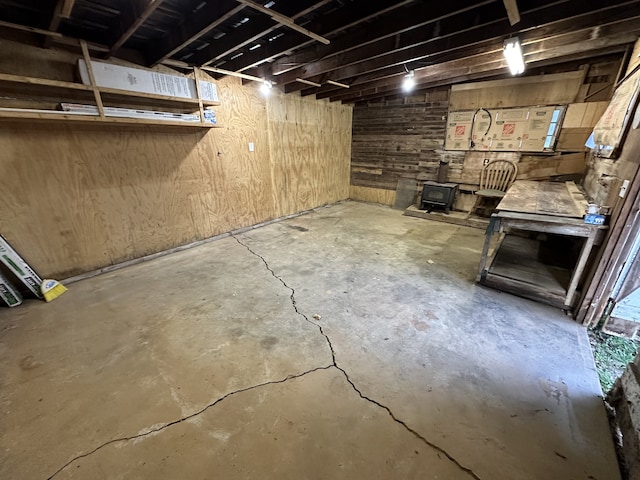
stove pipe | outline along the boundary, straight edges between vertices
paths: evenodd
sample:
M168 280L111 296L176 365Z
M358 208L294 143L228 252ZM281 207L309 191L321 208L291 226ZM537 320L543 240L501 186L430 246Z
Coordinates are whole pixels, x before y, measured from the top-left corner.
M448 177L448 171L449 165L448 161L442 160L440 160L439 165L437 177L437 182L442 183L447 183Z

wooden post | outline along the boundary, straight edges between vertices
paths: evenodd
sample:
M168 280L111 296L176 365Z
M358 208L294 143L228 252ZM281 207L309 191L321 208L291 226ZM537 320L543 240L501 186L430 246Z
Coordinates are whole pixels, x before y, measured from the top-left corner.
M105 113L104 108L98 87L97 86L95 78L87 45L86 41L80 39L80 44L90 81L91 86L97 106L100 118L105 118Z
M201 92L199 82L199 75L198 68L193 66L195 84L196 86L196 91L198 99L199 110L201 122L203 124L205 124L204 110Z

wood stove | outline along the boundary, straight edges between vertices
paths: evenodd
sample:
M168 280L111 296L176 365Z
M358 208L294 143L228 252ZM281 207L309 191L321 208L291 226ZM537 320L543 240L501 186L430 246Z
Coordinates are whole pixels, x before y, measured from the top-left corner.
M431 212L434 208L443 209L448 214L453 206L454 201L458 186L458 184L452 183L442 183L431 181L427 181L423 183L423 189L419 209Z

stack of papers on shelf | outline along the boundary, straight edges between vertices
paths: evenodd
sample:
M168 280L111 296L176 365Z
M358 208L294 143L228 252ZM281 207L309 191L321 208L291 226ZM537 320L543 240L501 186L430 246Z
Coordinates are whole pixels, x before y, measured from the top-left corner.
M200 114L188 114L136 109L121 108L113 107L104 107L106 117L134 118L154 120L176 121L200 123ZM95 115L99 115L98 107L91 105L87 105L71 103L61 103L60 105L63 111L78 114ZM215 112L212 110L205 110L205 123L216 124Z

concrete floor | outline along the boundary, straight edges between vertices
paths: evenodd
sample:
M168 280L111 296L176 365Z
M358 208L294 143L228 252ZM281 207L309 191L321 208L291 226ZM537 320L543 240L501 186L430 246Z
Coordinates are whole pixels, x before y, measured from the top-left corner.
M482 244L483 231L408 217L386 207L348 202L71 285L68 293L49 305L33 300L15 309L0 309L0 478L5 479L410 479L620 479L586 331L555 309L473 284Z

